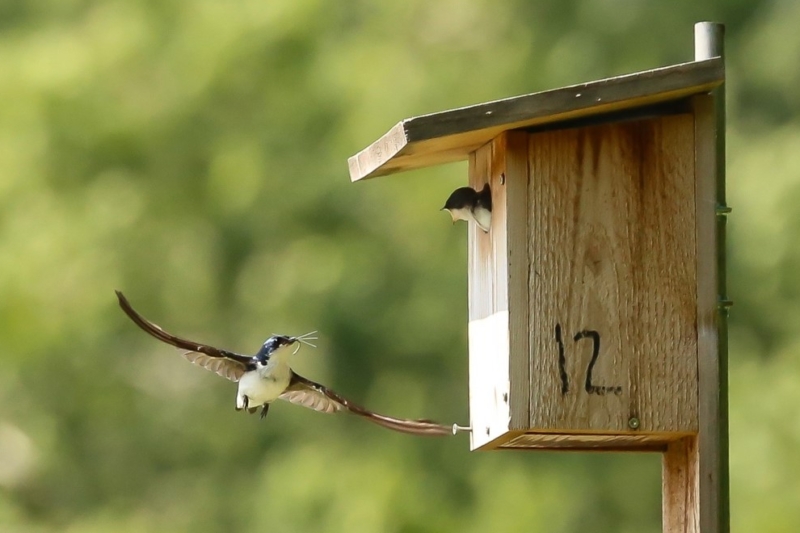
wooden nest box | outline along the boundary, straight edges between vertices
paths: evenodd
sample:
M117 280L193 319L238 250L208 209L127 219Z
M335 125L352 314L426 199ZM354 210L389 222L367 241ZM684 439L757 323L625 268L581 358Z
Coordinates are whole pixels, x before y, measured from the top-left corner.
M717 266L715 175L717 163L715 108L711 91L725 80L722 58L713 58L407 119L348 161L353 181L464 159L469 159L469 185L478 190L490 183L493 209L490 232L469 223L469 384L472 449L511 448L664 450L669 443L697 433L702 421L700 396L704 360L716 362Z

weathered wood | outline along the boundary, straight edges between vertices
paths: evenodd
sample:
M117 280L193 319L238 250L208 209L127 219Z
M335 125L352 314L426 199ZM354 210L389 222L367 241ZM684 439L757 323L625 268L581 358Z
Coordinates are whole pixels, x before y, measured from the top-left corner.
M697 463L698 453L698 438L695 436L670 443L662 458L662 530L666 533L697 533L701 531L700 526L700 499L698 495Z
M697 429L697 368L694 179L693 118L689 114L531 134L529 208L530 250L531 426L545 431L627 433L694 433ZM595 358L595 337L601 342ZM591 384L586 381L591 367Z
M684 442L671 445L663 460L663 530L668 533L725 533L730 529L729 519L727 441L727 335L725 315L720 313L719 306L725 298L725 171L724 90L721 86L711 94L694 96L691 100L694 117L697 257L697 319L699 402L698 408L699 434ZM695 26L696 59L703 59L711 55L723 57L723 25L701 22Z
M702 208L698 204L698 216L702 216L704 239L697 244L707 246L707 251L714 251L715 259L702 255L699 259L706 263L705 268L709 275L704 282L703 307L698 307L699 312L706 315L698 325L700 337L706 336L707 344L700 356L701 423L706 432L701 432L699 439L700 526L703 533L726 533L730 530L728 412L728 359L726 253L726 227L727 219L725 162L726 156L726 111L725 84L717 86L709 96L694 98L696 120L698 184L699 198L703 203ZM695 25L695 59L700 60L713 56L724 59L724 24L709 22L702 22ZM715 222L715 230L711 229L712 218ZM712 285L717 289L712 295ZM715 239L710 239L713 230Z
M493 180L493 162L498 159L498 142L486 144L471 155L469 163L469 185L479 191L488 182L492 189L492 223L490 232L485 233L473 223L468 223L469 319L469 383L471 434L471 448L476 449L493 435L502 434L507 431L510 414L507 400L509 392L509 327L507 271L504 259L506 251L506 189L495 186L499 181L499 175Z
M718 355L717 260L716 196L715 183L717 159L716 143L716 125L713 96L702 95L692 98L694 117L697 257L695 265L697 273L698 380L699 384L698 412L699 430L697 436L672 445L663 457L662 480L662 514L663 530L667 533L716 533L720 531L721 514L720 466L720 379Z
M349 159L350 176L353 181L465 159L473 152L505 131L555 123L587 116L635 108L683 98L695 94L707 92L724 80L723 62L718 58L713 58L536 93L407 119L399 123L377 141Z
M503 441L498 447L509 449L571 450L576 451L593 451L598 452L621 451L665 452L670 442L674 442L677 437L673 434L579 434L569 435L554 433L526 433L516 434L512 432L509 439Z
M721 489L721 423L721 396L727 394L727 388L722 384L718 346L719 339L718 322L718 272L716 251L718 246L716 220L717 197L716 190L716 173L718 164L716 142L717 132L713 96L698 96L693 99L695 111L695 148L697 203L697 235L698 249L697 268L698 284L697 303L698 323L697 327L698 341L699 415L700 431L693 461L695 481L697 485L700 527L698 531L714 533L728 530L722 527L720 514L723 496Z
M470 158L470 185L478 191L488 182L492 191L492 225L490 233L484 232L473 223L469 223L469 310L470 366L470 406L473 450L516 427L526 427L529 419L528 409L529 363L526 357L510 358L510 352L528 354L527 314L528 310L527 291L509 293L509 287L527 285L527 229L526 222L527 202L527 135L523 132L507 132L476 151Z
M529 286L529 247L530 231L528 226L529 156L529 135L521 131L510 131L503 135L506 150L505 154L504 171L501 175L501 186L506 187L507 217L507 252L506 259L508 272L509 306L510 354L521 354L510 358L510 405L512 416L508 426L512 430L529 428L530 412L531 363L530 359L529 308L529 291L515 289Z
M479 189L488 181L493 188L493 230L488 234L470 225L470 407L473 431L472 448L518 447L588 449L664 449L666 443L698 432L697 295L695 196L694 118L689 113L580 128L534 133L508 132L478 150L470 160L470 185ZM521 394L531 402L524 409L518 402ZM594 331L601 342L594 358ZM591 382L587 383L588 366L592 365Z

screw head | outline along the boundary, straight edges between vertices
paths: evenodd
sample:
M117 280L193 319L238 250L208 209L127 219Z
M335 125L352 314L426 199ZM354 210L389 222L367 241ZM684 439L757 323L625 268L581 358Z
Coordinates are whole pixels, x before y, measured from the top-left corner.
M631 417L628 421L628 425L630 429L637 430L640 426L640 421L639 419L635 417Z
M490 435L490 427L486 427L486 434L487 436Z

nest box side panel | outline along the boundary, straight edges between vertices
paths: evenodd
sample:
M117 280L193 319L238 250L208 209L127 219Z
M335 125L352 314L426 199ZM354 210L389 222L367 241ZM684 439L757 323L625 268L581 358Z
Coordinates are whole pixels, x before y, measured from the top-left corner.
M487 182L492 190L492 223L490 232L484 232L474 224L469 223L469 332L470 414L472 429L472 450L492 443L491 448L515 435L508 431L527 429L529 418L529 379L528 291L509 291L509 287L527 286L527 164L528 135L523 132L506 132L470 155L470 186L480 191Z
M693 116L689 113L532 134L529 149L530 177L528 223L530 230L530 336L531 356L530 427L543 433L654 434L690 434L697 431L698 381L696 235Z

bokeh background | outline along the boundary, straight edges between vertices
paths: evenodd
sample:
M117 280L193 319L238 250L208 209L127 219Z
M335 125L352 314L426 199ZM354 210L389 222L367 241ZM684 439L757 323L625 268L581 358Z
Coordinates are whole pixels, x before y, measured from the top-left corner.
M660 458L656 455L608 455L506 452L469 454L467 438L420 439L388 432L352 417L323 415L286 404L276 405L265 422L233 411L235 386L186 362L132 326L117 308L113 290L121 288L144 314L177 334L250 353L272 332L295 334L320 329L320 349L299 352L296 369L377 410L401 416L467 422L466 225L453 226L439 209L450 190L465 183L464 163L354 185L349 183L346 160L404 117L691 60L694 22L713 19L727 23L730 239L731 349L731 494L733 531L768 533L800 531L800 90L800 3L793 0L655 1L627 0L352 0L191 0L5 0L0 3L0 529L4 532L309 532L660 531Z

